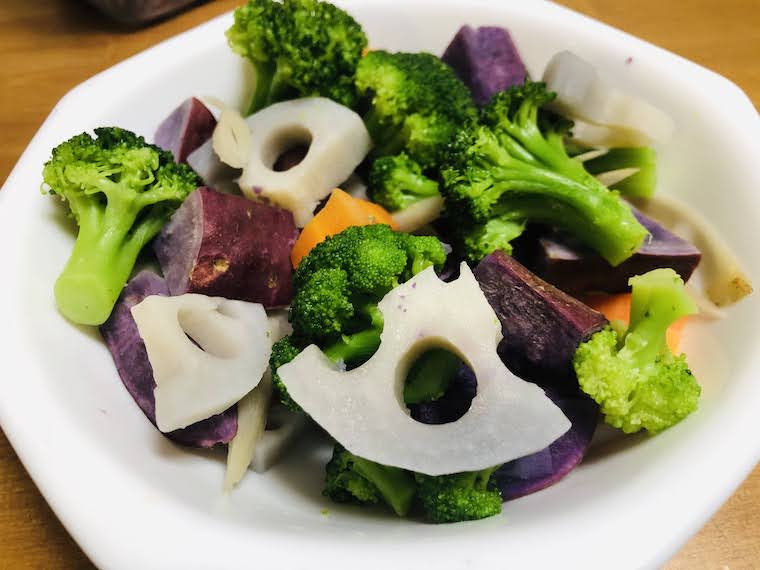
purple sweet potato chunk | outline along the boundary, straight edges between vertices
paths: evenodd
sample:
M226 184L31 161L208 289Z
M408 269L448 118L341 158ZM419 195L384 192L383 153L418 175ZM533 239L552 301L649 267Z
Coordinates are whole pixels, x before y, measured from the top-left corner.
M504 337L499 346L499 354L509 368L519 376L545 386L556 386L563 390L578 386L572 364L574 354L579 344L604 327L607 322L603 315L537 277L513 258L499 250L483 259L475 269L474 274L487 299L501 322Z
M299 234L289 211L261 202L251 201L243 197L217 192L204 187L192 192L157 237L154 244L154 249L172 295L195 293L260 303L267 308L289 305L293 293L290 252Z
M495 475L496 484L500 488L503 500L507 501L536 492L559 481L581 462L589 446L597 425L599 407L591 398L579 392L575 395L561 396L547 390L547 394L567 416L571 423L571 428L553 443L543 450L507 463L498 469Z
M125 387L149 420L156 426L154 390L156 386L145 346L131 313L131 308L147 297L153 295L169 296L169 290L164 280L154 272L142 271L128 282L109 319L100 327L100 331L110 351L119 374ZM217 444L229 442L237 432L237 416L236 405L222 413L179 430L164 434L178 443L198 447L211 447Z
M195 98L190 98L185 101L170 114L159 126L155 134L155 144L160 147L171 152L176 162L181 163L186 162L188 155L198 148L211 137L217 122L213 115L202 102Z
M616 267L612 267L600 256L588 248L567 236L555 232L538 238L535 250L527 260L528 266L548 282L573 295L595 292L618 293L630 290L628 283L629 278L657 268L672 268L687 282L701 260L701 253L695 246L670 232L658 223L634 208L634 215L650 233L649 237L635 254Z
M527 76L526 68L508 31L499 27L480 27L476 29L466 25L460 29L444 52L442 60L451 66L464 83L470 88L475 102L480 105L486 104L494 94L507 89L514 85L522 84Z

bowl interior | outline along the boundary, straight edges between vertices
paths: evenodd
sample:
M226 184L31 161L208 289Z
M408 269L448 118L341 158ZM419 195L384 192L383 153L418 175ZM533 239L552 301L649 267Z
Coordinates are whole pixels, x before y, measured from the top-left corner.
M760 305L751 297L723 321L694 324L686 339L686 349L705 391L699 412L656 438L638 437L598 441L581 467L554 487L505 505L502 517L466 524L440 527L398 520L382 512L337 506L320 496L327 448L305 440L287 461L264 476L249 474L233 495L221 495L225 453L190 451L167 442L146 420L123 387L97 331L74 327L57 314L52 299L52 284L68 256L74 236L73 227L58 205L33 193L16 201L23 224L18 280L22 294L18 301L25 317L22 331L40 373L33 379L61 412L68 436L84 441L94 462L105 462L125 477L111 493L130 493L147 513L179 513L197 529L223 528L227 536L245 542L256 536L298 537L302 544L334 539L361 548L387 548L385 554L412 552L420 540L446 548L454 544L483 544L492 554L462 549L441 564L446 567L498 555L533 561L577 551L577 559L592 555L583 544L603 544L602 551L624 544L624 529L632 529L645 552L632 554L635 560L650 561L669 555L729 492L753 461L746 449L724 445L725 437L738 438L748 395L759 392L752 377L757 365L752 324L758 321ZM678 126L676 137L660 152L659 190L686 200L709 217L753 271L760 266L757 250L751 245L758 214L758 178L746 156L737 150L748 141L735 133L742 120L730 105L720 105L714 94L734 91L722 79L660 50L547 3L486 3L456 2L388 2L356 0L344 3L367 29L372 47L440 53L461 24L508 26L533 76L538 78L551 55L567 48L590 60L621 87L650 100L672 115ZM188 96L213 95L233 104L241 104L250 81L239 59L228 50L223 33L229 22L225 17L97 77L76 90L62 103L38 153L37 169L22 181L32 189L40 183L39 168L53 144L83 130L113 123L151 137L160 120ZM614 530L606 523L612 515L625 521ZM555 553L538 547L551 535ZM693 504L692 498L700 493L714 498ZM722 467L735 475L719 474ZM654 522L651 513L663 511ZM86 463L80 469L98 469Z

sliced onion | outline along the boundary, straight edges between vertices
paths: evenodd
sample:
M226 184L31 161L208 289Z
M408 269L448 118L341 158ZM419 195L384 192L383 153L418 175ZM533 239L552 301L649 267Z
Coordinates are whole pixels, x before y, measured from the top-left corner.
M203 97L204 102L217 108L221 111L218 122L214 130L212 138L214 150L222 162L234 168L243 168L248 162L252 149L252 143L251 132L247 122L237 110L229 106L216 97Z

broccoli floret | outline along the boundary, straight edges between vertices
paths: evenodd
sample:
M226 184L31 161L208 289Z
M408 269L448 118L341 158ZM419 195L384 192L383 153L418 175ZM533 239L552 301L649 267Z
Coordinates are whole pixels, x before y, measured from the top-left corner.
M491 479L497 467L480 471L459 473L450 475L434 476L415 474L417 485L417 495L428 520L435 523L451 523L485 518L499 514L502 508L502 494Z
M247 114L252 114L268 105L285 99L309 96L324 96L350 107L354 106L357 96L353 81L356 67L367 44L367 39L360 25L346 12L329 3L316 0L285 0L281 3L270 0L250 0L247 4L235 10L233 26L226 32L229 44L234 51L252 62L256 71L255 92Z
M383 502L392 508L398 516L406 516L411 508L415 493L415 482L413 476L408 472L399 468L384 466L353 455L337 443L330 461L326 467L325 487L322 494L339 503L353 503L365 505Z
M391 53L384 51L372 51L359 62L356 73L356 86L367 110L364 116L365 122L374 142L373 157L395 155L404 151L425 170L436 165L444 148L458 129L464 124L476 119L476 111L469 90L448 65L432 54L426 53Z
M539 108L555 96L546 90L544 84L528 82L497 94L483 111L482 123L462 130L454 139L444 160L442 192L447 201L447 215L455 219L448 223L469 239L460 239L467 255L474 260L488 249L489 243L498 244L508 243L519 226L529 220L558 226L593 247L612 265L617 265L634 253L646 237L647 231L635 218L629 206L587 172L581 163L570 158L564 148L563 135L567 130L567 121L544 113ZM495 234L496 226L482 227L494 218L500 218L507 234L501 237Z
M607 423L629 434L644 429L655 434L675 424L696 409L701 389L689 368L684 355L675 356L666 345L666 331L669 325L679 318L697 312L696 306L685 291L682 279L671 269L656 269L645 274L631 278L629 282L632 287L630 321L627 331L622 336L609 327L595 334L578 348L574 357L574 366L581 389L599 403Z
M647 198L653 196L656 185L656 152L651 147L626 147L609 149L606 153L583 163L587 171L594 175L626 169L636 169L637 172L612 185L611 188L618 191L624 196Z
M95 138L85 132L61 144L52 151L52 157L43 167L43 179L51 194L55 194L67 203L80 229L71 256L55 285L55 296L60 312L69 319L79 324L100 325L107 319L133 268L140 251L160 230L173 212L198 185L198 178L188 166L176 164L171 154L145 142L143 138L118 127L95 128Z
M402 210L418 202L423 199L439 195L438 188L438 182L424 175L419 165L403 152L398 155L382 157L373 162L369 177L370 198L390 211Z
M272 375L272 381L274 389L280 401L284 406L293 411L298 412L302 411L299 405L291 399L284 384L278 374L277 371L279 367L291 361L302 351L303 347L298 346L294 341L293 337L287 335L274 343L272 347L269 364Z

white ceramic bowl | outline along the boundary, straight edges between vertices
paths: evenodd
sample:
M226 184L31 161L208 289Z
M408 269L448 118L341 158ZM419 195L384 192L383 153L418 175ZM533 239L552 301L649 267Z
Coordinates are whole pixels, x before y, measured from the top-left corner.
M38 193L41 167L55 145L77 132L114 123L150 137L159 121L186 96L212 94L234 103L240 100L243 80L238 59L227 48L223 33L232 19L226 15L138 55L78 86L60 102L28 147L0 194L0 238L5 256L0 313L0 417L4 431L57 515L96 564L113 568L216 568L265 566L275 568L459 568L550 567L619 568L653 566L666 560L726 499L760 458L760 354L756 332L760 308L757 297L746 300L721 323L694 327L688 340L704 390L700 411L656 438L631 438L624 444L597 445L581 467L553 488L504 505L504 515L475 523L435 526L327 503L320 495L323 454L308 451L265 476L250 475L229 498L220 494L223 464L218 456L176 448L154 430L123 388L96 330L73 327L55 311L51 287L70 251L74 233L61 208ZM755 165L760 152L760 120L745 94L722 77L642 41L547 2L354 0L342 2L365 25L373 46L440 53L461 23L505 25L512 31L531 72L538 77L552 53L567 48L594 62L623 88L646 97L673 115L678 127L676 138L661 151L661 191L683 198L707 214L756 275L760 266L760 254L753 244L760 218L760 173Z

